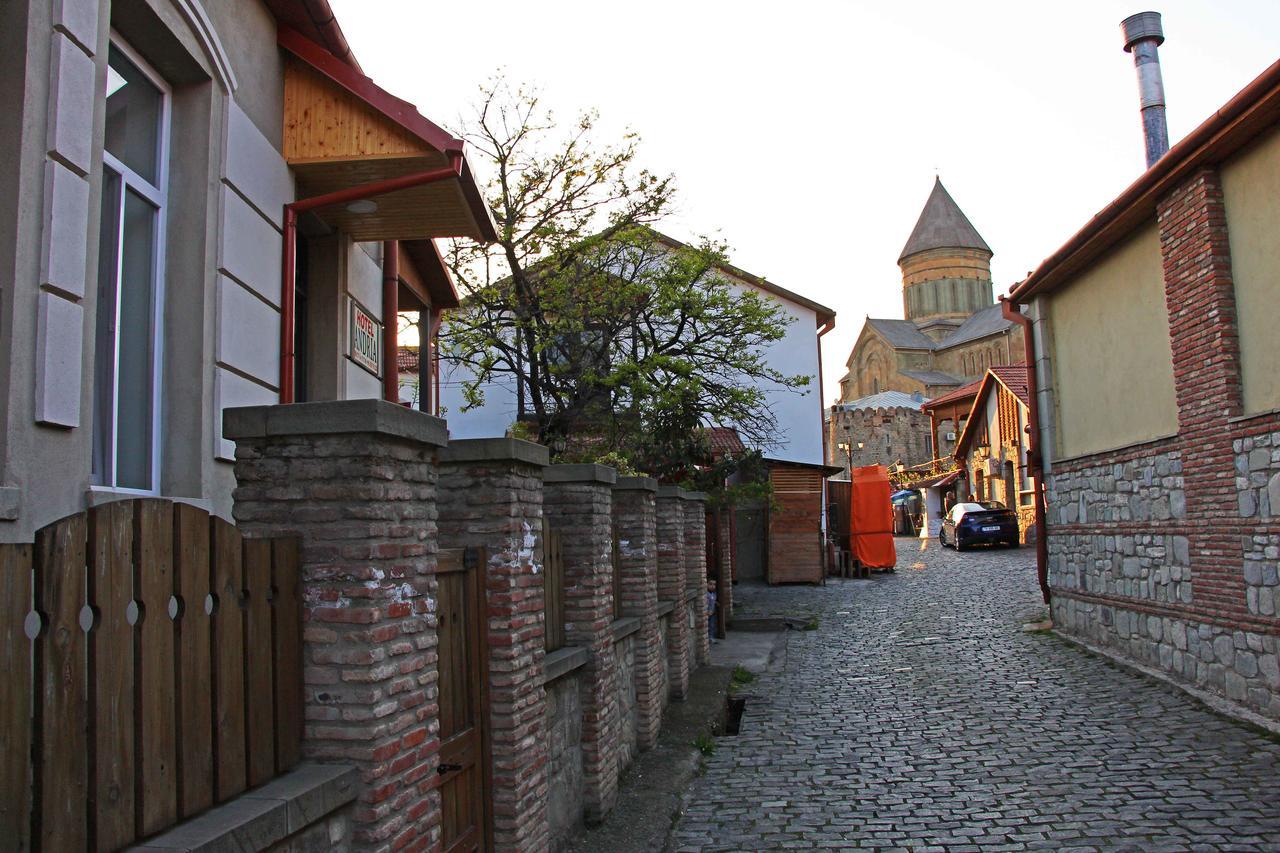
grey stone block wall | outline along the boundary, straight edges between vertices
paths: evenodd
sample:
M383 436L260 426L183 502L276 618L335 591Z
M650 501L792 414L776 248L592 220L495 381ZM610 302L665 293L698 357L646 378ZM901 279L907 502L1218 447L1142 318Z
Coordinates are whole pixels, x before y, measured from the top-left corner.
M1046 477L1049 525L1078 523L1158 521L1186 518L1186 503L1180 451L1173 450L1132 461L1100 464L1072 471L1055 471Z
M640 721L635 674L635 655L637 634L631 634L614 645L615 666L617 675L617 697L618 737L616 756L617 766L620 773L630 765L638 750L637 736Z
M1190 618L1183 619L1145 613L1116 606L1059 597L1051 605L1053 620L1058 629L1162 671L1207 691L1219 694L1268 716L1280 718L1280 665L1276 637L1202 623Z
M1121 533L1112 535L1092 534L1051 535L1048 542L1050 584L1052 588L1098 594L1115 595L1172 604L1193 604L1193 597L1188 539L1184 536L1141 533Z
M583 710L580 695L581 670L576 670L546 685L545 728L548 744L547 758L548 770L547 816L550 827L551 849L559 849L582 821L583 811L583 773L582 734Z

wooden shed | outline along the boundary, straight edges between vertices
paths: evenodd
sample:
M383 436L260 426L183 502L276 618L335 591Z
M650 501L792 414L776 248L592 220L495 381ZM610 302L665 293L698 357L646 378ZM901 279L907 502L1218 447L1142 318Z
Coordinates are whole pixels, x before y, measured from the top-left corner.
M766 578L770 584L791 583L821 583L824 576L823 514L824 510L824 482L826 477L843 469L828 466L767 459L773 492L773 506L769 511Z

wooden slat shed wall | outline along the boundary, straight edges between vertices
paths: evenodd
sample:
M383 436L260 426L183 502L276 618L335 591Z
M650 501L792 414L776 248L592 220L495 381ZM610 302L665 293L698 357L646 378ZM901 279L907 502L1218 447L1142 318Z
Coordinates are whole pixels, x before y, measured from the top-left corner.
M770 583L820 583L823 577L821 529L823 508L822 493L824 473L821 469L771 462L770 475L775 506L770 512L767 578Z

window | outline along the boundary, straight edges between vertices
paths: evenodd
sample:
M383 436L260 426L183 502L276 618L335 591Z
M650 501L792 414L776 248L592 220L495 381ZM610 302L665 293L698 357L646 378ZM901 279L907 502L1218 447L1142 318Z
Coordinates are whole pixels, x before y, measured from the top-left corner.
M97 486L154 492L158 486L159 380L163 294L162 281L168 113L168 93L159 78L126 45L111 42L107 80L95 345L93 467L92 482Z

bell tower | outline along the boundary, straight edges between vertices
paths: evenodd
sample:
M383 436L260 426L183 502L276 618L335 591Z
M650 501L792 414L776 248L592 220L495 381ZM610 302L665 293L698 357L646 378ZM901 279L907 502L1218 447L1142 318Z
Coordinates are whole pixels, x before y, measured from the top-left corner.
M993 252L937 178L932 191L898 260L903 276L904 316L919 326L935 321L959 321L994 303L990 263Z

